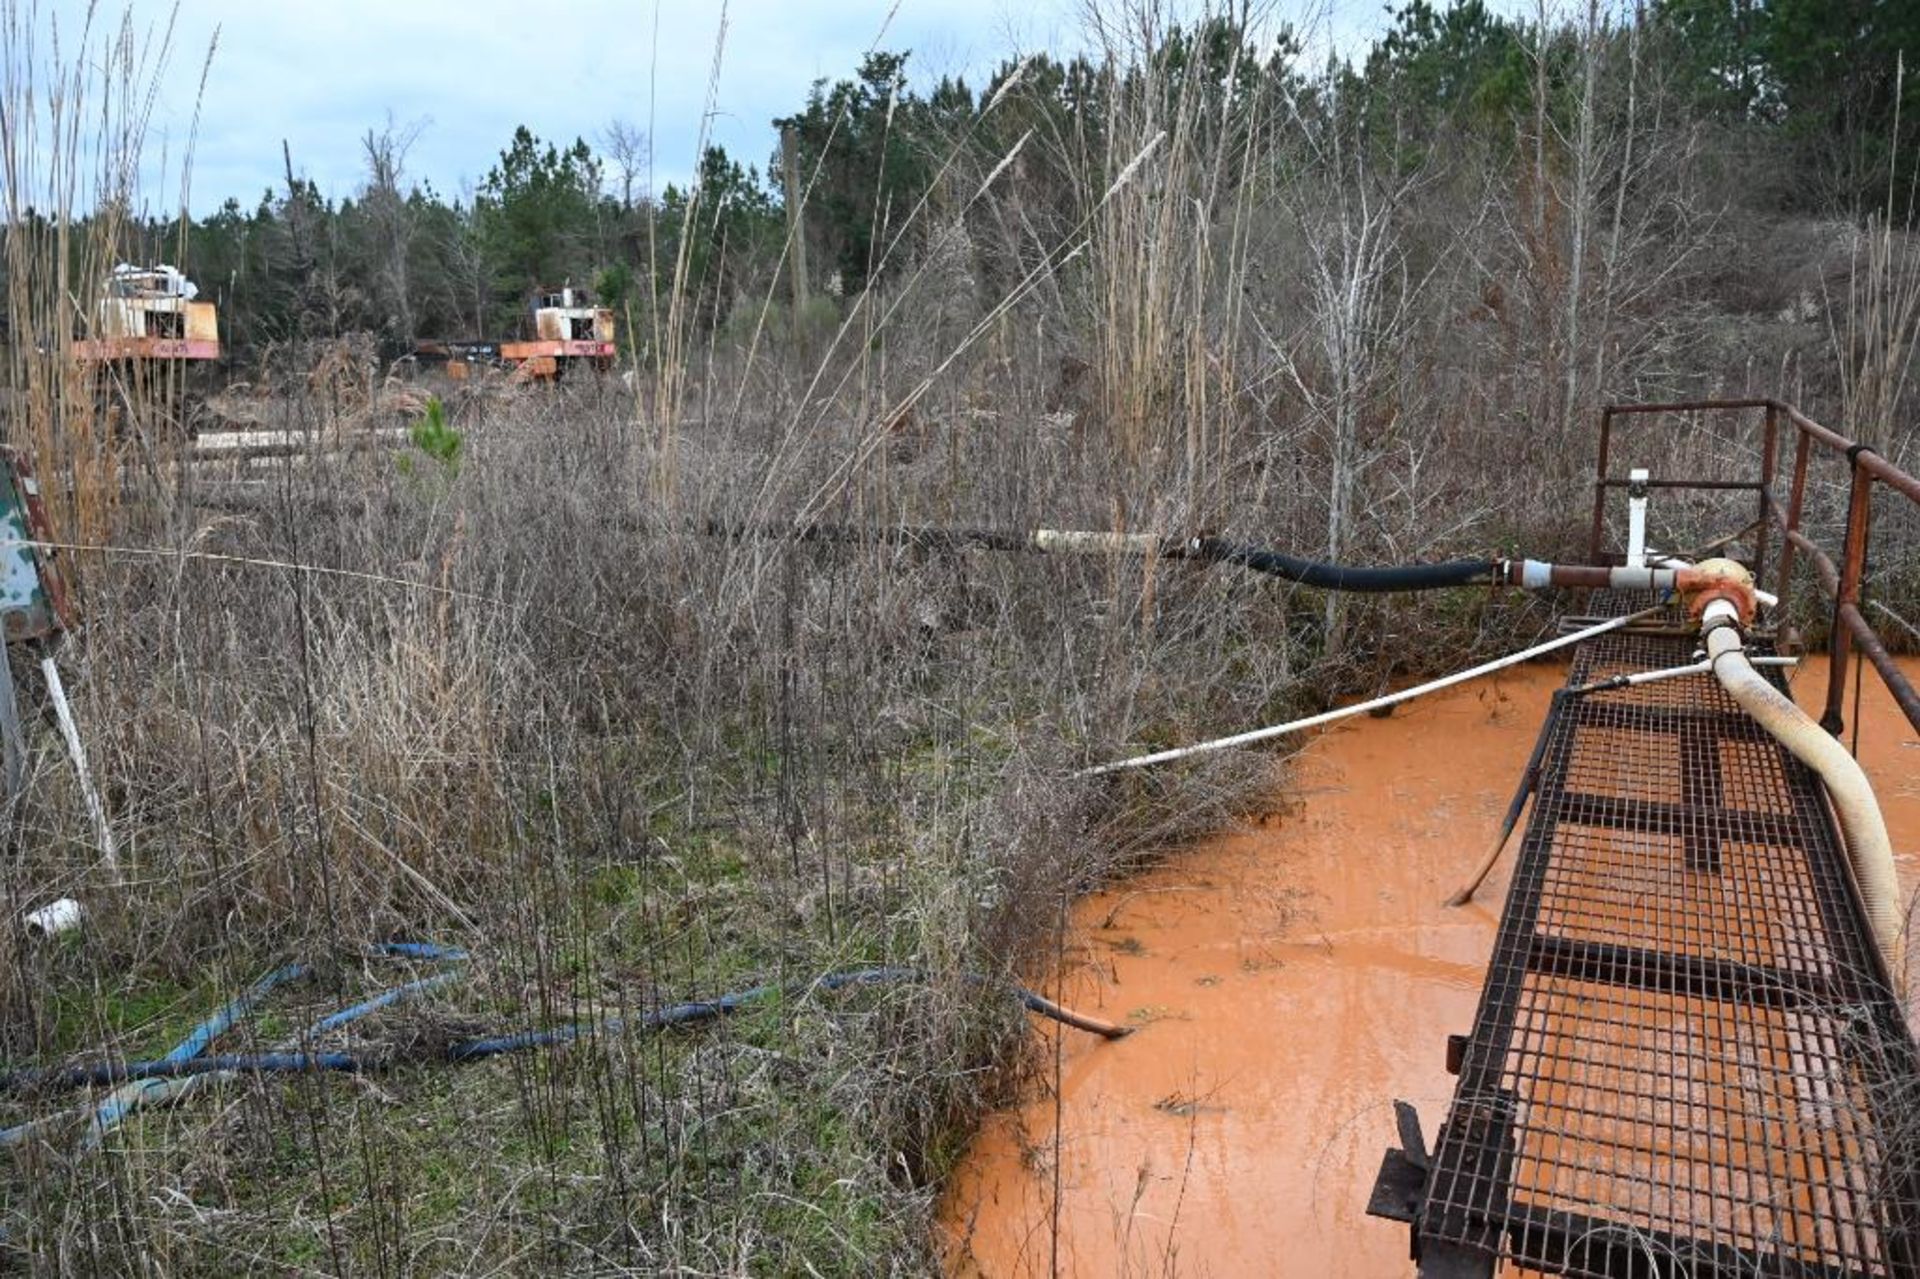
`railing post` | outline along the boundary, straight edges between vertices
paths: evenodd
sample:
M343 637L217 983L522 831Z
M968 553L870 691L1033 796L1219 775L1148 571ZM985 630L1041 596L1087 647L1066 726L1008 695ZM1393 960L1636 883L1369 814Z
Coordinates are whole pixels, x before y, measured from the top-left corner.
M1872 474L1858 464L1860 454L1871 449L1856 443L1847 453L1851 474L1851 482L1843 557L1831 622L1829 675L1825 710L1820 723L1829 733L1839 737L1844 728L1844 695L1853 644L1852 632L1841 613L1847 605L1858 606L1869 535Z
M1607 491L1605 482L1608 474L1611 428L1614 411L1611 405L1603 409L1599 437L1599 444L1588 563L1599 564L1604 530L1605 500Z
M1753 576L1755 581L1764 580L1772 527L1771 518L1772 492L1777 455L1778 421L1777 406L1769 402L1765 410L1760 482L1762 486L1758 503Z
M1796 427L1797 445L1785 524L1787 533L1798 532L1800 528L1812 436ZM1780 597L1782 610L1786 610L1796 549L1790 537L1783 534L1779 574L1775 592Z

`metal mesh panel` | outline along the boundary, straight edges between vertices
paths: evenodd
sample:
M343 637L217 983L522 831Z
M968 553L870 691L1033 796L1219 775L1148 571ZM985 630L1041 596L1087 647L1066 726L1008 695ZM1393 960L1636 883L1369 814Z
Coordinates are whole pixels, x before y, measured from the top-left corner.
M1417 1227L1420 1238L1494 1254L1527 1271L1577 1275L1914 1275L1914 1050L1875 953L1816 780L1744 715L1709 677L1692 677L1561 700L1549 721L1539 784L1453 1104L1441 1132ZM1576 649L1569 684L1689 662L1694 640L1682 635L1613 634Z

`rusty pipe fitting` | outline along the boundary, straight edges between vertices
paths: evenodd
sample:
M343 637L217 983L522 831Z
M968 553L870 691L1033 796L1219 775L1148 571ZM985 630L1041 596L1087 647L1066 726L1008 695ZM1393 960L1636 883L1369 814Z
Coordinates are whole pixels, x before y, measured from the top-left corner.
M1754 576L1746 567L1731 559L1714 558L1677 570L1675 584L1690 618L1697 623L1702 620L1708 606L1717 600L1726 600L1733 606L1742 627L1750 625L1757 611Z

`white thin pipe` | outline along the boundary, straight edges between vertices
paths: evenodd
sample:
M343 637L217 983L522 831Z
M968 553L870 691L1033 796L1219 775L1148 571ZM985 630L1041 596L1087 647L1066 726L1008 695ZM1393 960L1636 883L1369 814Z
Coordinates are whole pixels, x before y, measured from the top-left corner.
M1651 617L1662 609L1654 608L1608 620L1425 684L1291 722L1079 770L1075 777L1088 777L1157 764L1279 737L1397 704L1478 678Z
M1711 668L1709 663L1703 661L1697 664L1654 671L1638 672L1627 675L1617 683L1610 680L1603 683L1600 687L1615 687L1626 688L1637 687L1687 676L1708 673Z
M1648 498L1644 487L1650 476L1650 472L1642 467L1629 471L1629 481L1638 491L1631 494L1629 500L1629 537L1625 559L1627 567L1640 568L1647 564L1646 530L1647 524Z
M66 744L76 769L78 780L105 864L109 872L117 873L117 848L102 802L93 784L86 756L57 666L50 655L41 660L41 669Z
M1707 674L1712 670L1710 662L1703 660L1690 665L1633 673L1594 682L1572 691L1579 693L1599 692L1641 686L1687 676ZM1800 659L1796 657L1760 657L1748 659L1753 665L1767 667L1795 667Z
M1156 534L1100 531L1061 530L1040 528L1031 534L1032 545L1041 552L1055 554L1150 554L1164 547L1166 539Z
M1904 986L1900 949L1902 927L1897 870L1885 821L1865 772L1843 746L1757 672L1744 650L1737 609L1730 600L1709 602L1702 618L1710 664L1718 681L1730 696L1783 747L1821 777L1838 818L1856 885L1874 937L1896 985Z

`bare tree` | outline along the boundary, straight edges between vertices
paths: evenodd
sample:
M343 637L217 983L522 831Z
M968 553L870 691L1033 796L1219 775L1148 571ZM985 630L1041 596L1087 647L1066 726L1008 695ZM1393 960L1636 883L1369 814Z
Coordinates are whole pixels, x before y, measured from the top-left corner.
M385 312L390 330L401 343L411 343L416 334L409 266L416 217L403 185L406 156L427 123L418 120L399 127L389 114L385 127L378 131L370 129L362 140L367 166L367 180L362 195L362 207L371 234L374 259L374 282L378 302Z
M604 129L601 140L602 148L617 175L622 210L631 211L636 207L636 189L638 200L645 200L650 194L647 188L651 159L651 143L648 133L627 121L616 118Z
M1347 552L1362 474L1372 458L1365 431L1368 415L1394 365L1392 354L1408 329L1410 303L1419 286L1404 274L1396 218L1423 175L1384 176L1368 163L1365 149L1341 137L1346 122L1336 119L1325 124L1309 166L1320 180L1291 183L1282 194L1298 227L1306 287L1307 327L1290 349L1276 341L1274 351L1309 415L1325 433L1329 456L1326 533L1326 557L1336 562ZM1329 592L1325 619L1329 650L1339 649L1343 625L1343 595Z

